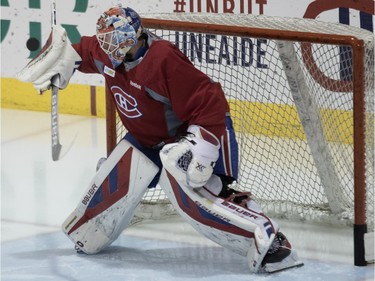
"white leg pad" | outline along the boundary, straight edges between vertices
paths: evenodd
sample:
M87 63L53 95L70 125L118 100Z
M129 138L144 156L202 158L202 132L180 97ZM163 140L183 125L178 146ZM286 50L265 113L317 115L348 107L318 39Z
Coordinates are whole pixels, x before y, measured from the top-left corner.
M248 258L249 267L252 272L257 272L265 255L273 241L278 228L274 226L272 221L262 213L257 213L233 203L225 200L214 195L204 188L198 188L194 189L176 181L165 169L163 169L159 183L162 188L165 192L179 214L200 233L220 245Z
M112 243L117 238L130 222L134 215L136 208L146 191L149 184L157 173L159 169L155 164L126 140L122 140L116 147L106 161L102 164L77 207L65 221L62 226L63 232L84 252L88 254L93 254L97 253Z

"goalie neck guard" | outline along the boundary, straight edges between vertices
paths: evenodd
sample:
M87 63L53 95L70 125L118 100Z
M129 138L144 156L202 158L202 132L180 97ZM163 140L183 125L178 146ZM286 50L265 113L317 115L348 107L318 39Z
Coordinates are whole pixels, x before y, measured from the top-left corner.
M141 19L139 15L132 9L127 7L123 8L120 3L118 6L111 8L103 13L98 20L96 28L96 36L101 48L110 58L114 67L119 66L123 61L126 55L133 46L137 44L138 39L142 32Z

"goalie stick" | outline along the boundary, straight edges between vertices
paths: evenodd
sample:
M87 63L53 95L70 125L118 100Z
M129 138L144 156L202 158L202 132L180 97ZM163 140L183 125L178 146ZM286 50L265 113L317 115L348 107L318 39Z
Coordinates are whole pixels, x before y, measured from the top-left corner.
M52 153L52 157L53 161L58 161L68 152L72 145L75 139L75 136L64 155L61 155L62 146L60 143L59 131L58 112L58 95L60 83L59 80L59 76L57 73L51 80L51 137ZM51 30L56 24L56 3L57 2L53 1L51 11Z
M52 154L52 158L54 162L60 159L60 155L62 146L60 143L59 136L58 111L58 104L59 80L59 76L57 75L52 78L51 83L51 132ZM56 2L53 0L51 10L51 30L56 24Z
M53 161L59 160L61 150L62 146L60 143L59 138L58 113L58 95L59 87L58 89L59 79L58 74L52 78L51 83L51 135L52 153L52 157ZM56 24L56 2L53 0L51 10L51 30Z
M60 155L62 146L60 143L59 138L59 134L58 113L58 93L59 89L58 84L59 77L57 75L52 78L51 92L51 131L52 153L52 157L53 161L56 161L60 159Z

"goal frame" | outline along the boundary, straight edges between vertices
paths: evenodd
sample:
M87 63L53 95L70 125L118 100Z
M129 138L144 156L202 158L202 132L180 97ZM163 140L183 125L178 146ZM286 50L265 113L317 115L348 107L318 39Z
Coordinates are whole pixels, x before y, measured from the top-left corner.
M354 265L359 266L363 266L367 265L365 258L365 244L364 237L367 232L366 215L366 179L365 174L366 170L365 151L365 91L363 79L364 75L364 41L353 36L344 35L326 34L311 32L288 31L239 26L232 26L217 24L211 24L170 20L142 17L142 24L145 28L152 29L164 29L178 31L204 33L219 35L237 36L289 41L297 41L309 43L327 44L346 45L352 48L353 75L352 86L353 84L353 120L354 160L353 164L354 178L354 223L353 227L354 251ZM115 107L109 96L107 86L106 89L106 111L107 141L107 154L110 154L116 145L116 126L116 118Z

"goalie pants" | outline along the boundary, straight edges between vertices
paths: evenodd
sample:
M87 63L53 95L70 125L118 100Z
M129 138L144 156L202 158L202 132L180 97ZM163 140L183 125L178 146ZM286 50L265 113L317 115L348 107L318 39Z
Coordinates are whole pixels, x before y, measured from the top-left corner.
M238 145L236 139L232 120L230 116L226 116L226 129L225 134L220 137L220 143L221 145L219 153L219 158L215 166L214 170L214 174L218 175L222 175L226 176L232 180L237 180L238 174ZM159 181L162 165L160 158L159 153L162 147L156 149L148 148L143 146L134 138L132 134L128 133L123 137L143 153L159 167L159 171L150 184L148 188L155 188Z

